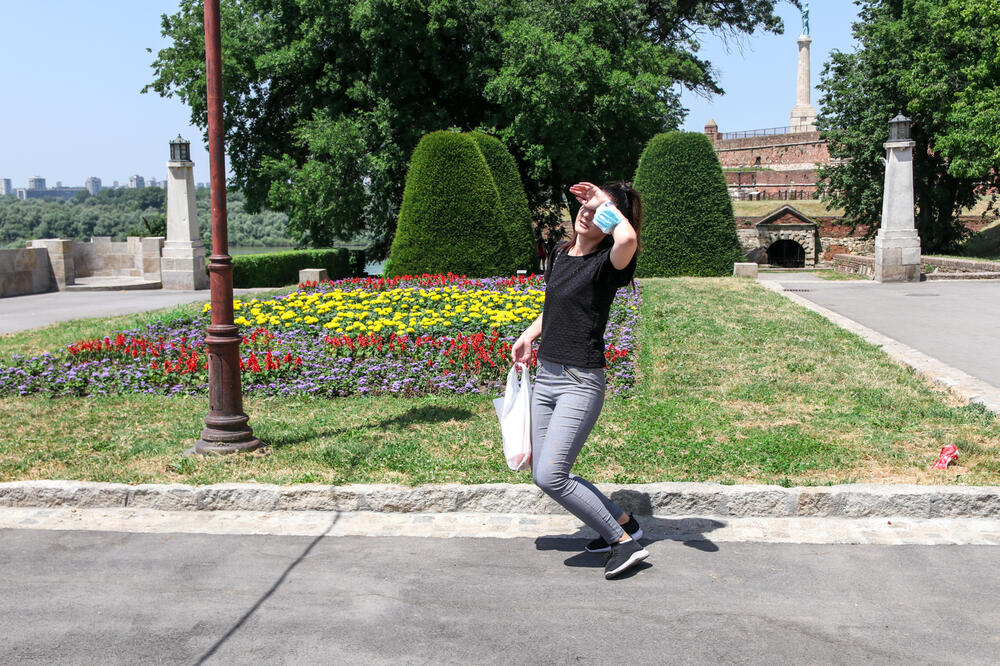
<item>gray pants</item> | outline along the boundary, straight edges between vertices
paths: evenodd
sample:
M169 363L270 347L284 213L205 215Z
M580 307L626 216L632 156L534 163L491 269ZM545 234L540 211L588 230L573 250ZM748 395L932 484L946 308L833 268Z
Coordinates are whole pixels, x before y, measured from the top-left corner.
M535 483L548 495L587 525L596 531L609 543L616 543L624 533L616 518L624 512L589 482L569 472L602 410L605 392L605 372L603 368L582 368L553 363L539 359L532 395L532 472Z

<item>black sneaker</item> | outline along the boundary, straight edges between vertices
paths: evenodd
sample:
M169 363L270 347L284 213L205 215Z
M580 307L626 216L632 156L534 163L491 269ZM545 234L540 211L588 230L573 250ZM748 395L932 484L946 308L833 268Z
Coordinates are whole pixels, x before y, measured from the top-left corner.
M636 540L631 540L626 542L613 544L605 568L605 578L610 579L620 574L636 565L646 558L649 554Z
M637 540L643 536L643 531L634 517L630 513L629 521L622 526L624 530L632 539ZM608 552L611 548L610 544L601 537L598 537L587 544L585 548L587 552L599 553L604 552Z

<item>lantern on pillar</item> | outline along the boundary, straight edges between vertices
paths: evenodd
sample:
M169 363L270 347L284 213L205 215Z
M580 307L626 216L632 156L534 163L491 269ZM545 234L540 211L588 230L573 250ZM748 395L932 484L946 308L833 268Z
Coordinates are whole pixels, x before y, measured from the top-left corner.
M906 117L901 114L899 114L889 121L889 141L907 141L911 139L910 132L911 119Z
M179 135L174 140L170 141L170 161L190 161L190 143Z

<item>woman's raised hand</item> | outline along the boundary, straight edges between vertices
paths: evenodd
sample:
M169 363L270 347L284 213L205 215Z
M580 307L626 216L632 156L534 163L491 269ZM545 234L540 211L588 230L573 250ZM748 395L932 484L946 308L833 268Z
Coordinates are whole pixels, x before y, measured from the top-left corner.
M584 207L595 209L602 204L611 200L607 193L597 186L588 182L581 182L569 187L570 191Z

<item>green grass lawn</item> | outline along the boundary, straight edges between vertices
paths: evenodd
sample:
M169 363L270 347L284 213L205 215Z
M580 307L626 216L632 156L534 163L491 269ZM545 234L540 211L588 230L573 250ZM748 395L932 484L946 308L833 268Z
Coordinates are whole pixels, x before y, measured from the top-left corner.
M734 217L761 217L778 209L785 205L789 205L810 217L844 217L844 210L836 207L828 208L825 202L818 200L748 200L744 201L733 201Z
M574 470L590 479L609 482L708 481L796 485L846 482L996 484L1000 481L1000 426L993 414L936 390L910 370L895 364L876 348L749 280L680 278L644 280L643 324L639 332L640 384L631 398L610 398ZM244 403L256 434L270 446L261 454L193 459L181 455L197 439L208 409L206 397L123 396L51 399L37 396L0 398L0 480L58 478L103 481L209 483L227 481L353 483L530 482L529 474L508 472L501 456L499 430L490 400L482 396L432 396L420 398L259 398ZM0 338L0 354L31 353L163 316L154 314L64 324ZM929 470L943 444L957 444L962 456L944 473Z
M816 271L814 274L821 279L832 281L855 281L859 280L870 281L870 278L864 277L865 276L849 273L843 273L832 270L827 270L823 271Z

